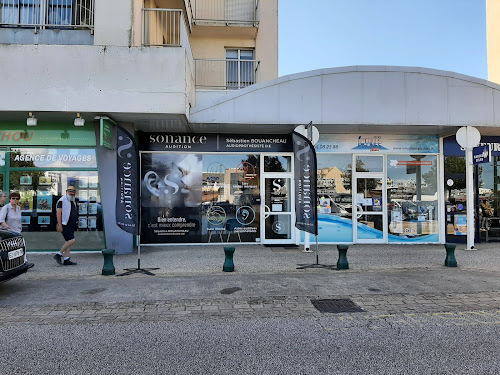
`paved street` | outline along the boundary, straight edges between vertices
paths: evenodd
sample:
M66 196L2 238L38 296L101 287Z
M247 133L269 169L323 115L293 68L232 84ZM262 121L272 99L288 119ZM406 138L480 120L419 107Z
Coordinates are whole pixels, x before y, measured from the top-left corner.
M154 277L136 273L125 276L100 276L103 263L101 254L73 254L78 266L63 267L56 265L51 254L28 254L36 266L25 275L0 285L0 334L6 339L0 354L26 357L21 363L14 361L2 368L10 373L52 373L56 367L63 374L101 374L224 373L356 374L360 373L411 374L419 373L500 374L500 363L496 355L500 350L500 250L490 244L475 251L456 250L457 268L444 267L445 252L443 246L352 246L348 252L350 270L335 270L338 251L333 247L320 248L320 267L314 266L317 256L297 249L238 246L234 258L236 272L222 273L223 256L222 247L145 248L141 257L143 267L158 267ZM321 313L312 303L318 300L351 301L360 312ZM117 274L137 265L136 254L114 256Z

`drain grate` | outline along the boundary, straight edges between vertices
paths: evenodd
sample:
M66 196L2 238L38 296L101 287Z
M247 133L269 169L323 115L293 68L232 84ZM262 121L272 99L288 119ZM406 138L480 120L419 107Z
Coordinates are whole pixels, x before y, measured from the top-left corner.
M354 302L349 299L322 299L318 300L311 300L311 302L318 311L322 313L338 313L359 312L363 312L363 309L355 304Z

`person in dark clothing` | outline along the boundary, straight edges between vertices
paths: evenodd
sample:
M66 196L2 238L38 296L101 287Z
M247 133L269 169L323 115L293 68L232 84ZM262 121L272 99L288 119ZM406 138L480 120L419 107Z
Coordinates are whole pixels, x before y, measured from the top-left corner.
M77 209L75 196L76 192L75 188L72 186L68 186L65 196L61 197L58 201L56 207L57 225L56 227L57 231L62 233L65 241L60 251L54 255L54 258L59 265L76 265L76 262L72 262L70 259L71 246L76 242L74 233L77 228L78 213Z

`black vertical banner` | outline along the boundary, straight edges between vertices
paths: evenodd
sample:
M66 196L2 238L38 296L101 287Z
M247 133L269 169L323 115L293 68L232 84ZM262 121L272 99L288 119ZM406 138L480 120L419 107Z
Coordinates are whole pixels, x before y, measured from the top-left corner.
M317 214L317 164L316 153L313 145L307 138L296 132L293 132L293 145L295 162L294 167L295 193L296 200L295 205L295 213L296 219L295 226L300 230L318 235Z
M120 126L117 126L117 188L116 211L116 224L124 231L134 234L139 234L139 207L138 203L139 195L138 173L139 169L138 164L139 159L137 146L132 136L124 129Z

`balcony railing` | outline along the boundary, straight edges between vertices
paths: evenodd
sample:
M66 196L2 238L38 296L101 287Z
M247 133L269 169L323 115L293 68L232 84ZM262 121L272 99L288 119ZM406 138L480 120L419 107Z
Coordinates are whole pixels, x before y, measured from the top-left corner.
M258 78L260 61L254 60L245 60L215 59L195 59L195 82L196 88L205 89L221 89L225 90L240 89L258 82Z
M36 28L34 30L46 28L90 29L92 32L94 28L94 4L95 0L0 0L0 26L7 27Z
M143 11L143 46L181 46L181 25L184 26L184 21L181 10L175 9L144 8Z
M194 24L221 24L226 25L233 24L257 26L258 24L258 12L259 0L190 0L189 3L191 10L191 17Z

